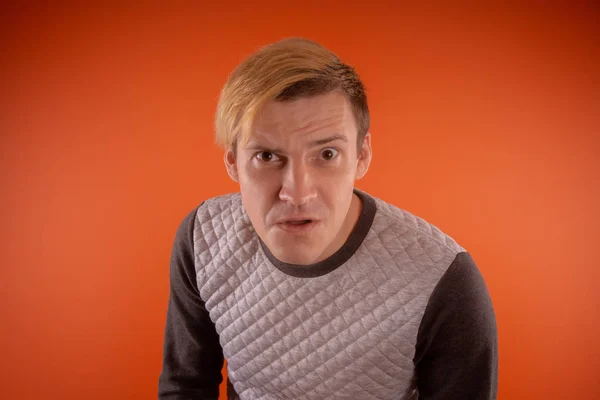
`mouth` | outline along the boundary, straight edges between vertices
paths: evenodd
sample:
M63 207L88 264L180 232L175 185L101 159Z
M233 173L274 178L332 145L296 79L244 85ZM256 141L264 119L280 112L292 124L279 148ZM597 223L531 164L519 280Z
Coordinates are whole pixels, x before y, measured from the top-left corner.
M302 220L292 220L283 222L286 224L297 225L303 225L308 224L312 222L312 220L308 219L304 219Z
M284 220L277 224L278 227L285 231L293 233L302 233L307 232L311 229L317 224L318 220L308 219L296 219L292 220Z

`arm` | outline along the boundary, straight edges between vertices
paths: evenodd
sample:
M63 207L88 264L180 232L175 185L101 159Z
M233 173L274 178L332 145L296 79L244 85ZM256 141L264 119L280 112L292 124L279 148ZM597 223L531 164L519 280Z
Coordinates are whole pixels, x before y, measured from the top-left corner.
M193 247L193 229L196 216L196 209L183 220L177 231L173 247L170 264L170 290L164 338L163 363L158 386L158 398L162 400L182 400L219 399L219 385L222 381L223 356L217 333L197 289Z
M452 400L456 399L487 400L497 399L498 364L497 329L493 306L485 283L470 255L465 252L459 253L436 287L431 296L419 329L415 358L418 383L419 399L432 400Z

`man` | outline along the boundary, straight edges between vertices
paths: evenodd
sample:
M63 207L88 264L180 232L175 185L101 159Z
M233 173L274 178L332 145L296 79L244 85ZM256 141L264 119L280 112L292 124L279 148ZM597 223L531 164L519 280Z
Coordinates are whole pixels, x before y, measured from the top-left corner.
M163 367L159 382L159 399L217 399L223 361L227 361L229 399L494 399L497 392L497 333L494 312L486 286L470 255L450 237L422 219L353 187L367 171L372 157L368 107L364 87L355 71L318 43L294 38L271 44L254 53L233 71L222 91L216 117L216 139L225 149L225 164L230 177L240 185L240 192L206 200L184 219L177 232L171 260L171 287L165 334Z

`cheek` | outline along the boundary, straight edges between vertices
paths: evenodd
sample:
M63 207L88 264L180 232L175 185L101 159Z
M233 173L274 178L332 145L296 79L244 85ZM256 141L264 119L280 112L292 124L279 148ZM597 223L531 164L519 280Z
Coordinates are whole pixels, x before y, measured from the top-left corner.
M348 160L344 160L344 163L328 170L323 171L322 176L320 177L323 181L327 181L328 186L334 185L340 188L346 187L354 184L354 179L356 172L356 164Z
M245 187L249 191L257 193L263 197L274 190L276 190L281 180L277 171L270 170L246 169L240 176L240 185Z
M270 171L244 170L240 175L239 183L244 203L248 213L255 224L263 222L270 209L272 208L274 200L277 198L277 177Z
M352 190L354 187L354 171L349 168L347 169L341 170L328 174L320 179L321 195L322 200L330 211L331 214L338 218L345 216L347 207L350 203L352 196Z

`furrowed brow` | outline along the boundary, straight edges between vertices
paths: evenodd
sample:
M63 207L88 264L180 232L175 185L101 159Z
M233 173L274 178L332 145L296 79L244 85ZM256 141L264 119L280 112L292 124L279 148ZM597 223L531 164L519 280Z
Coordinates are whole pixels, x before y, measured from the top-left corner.
M262 151L266 151L276 153L283 153L283 149L272 147L266 144L262 144L257 142L251 142L243 149L249 151L255 151L259 150ZM349 142L346 136L339 134L337 134L332 136L317 140L310 143L310 147L316 147L320 146L339 140L345 142Z
M338 134L334 135L326 138L317 140L312 142L311 145L313 147L322 146L322 145L330 143L334 141L339 140L346 142L348 142L348 140L346 136Z
M244 150L251 151L258 151L258 150L262 151L266 151L274 153L282 153L283 150L278 148L274 148L268 145L264 145L259 143L250 143L246 148L245 146Z

